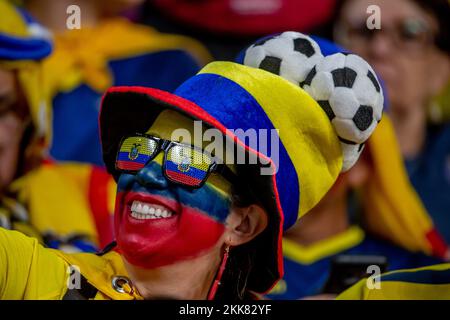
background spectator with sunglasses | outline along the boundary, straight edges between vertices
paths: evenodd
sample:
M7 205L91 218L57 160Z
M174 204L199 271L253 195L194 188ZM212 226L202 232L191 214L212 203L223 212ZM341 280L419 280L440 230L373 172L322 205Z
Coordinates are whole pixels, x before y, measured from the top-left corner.
M436 125L428 122L428 111L433 98L442 91L449 80L450 70L450 43L449 39L450 29L450 3L446 0L399 0L395 1L381 0L345 0L338 3L334 28L334 39L348 49L359 54L368 60L385 81L390 102L389 109L406 167L411 181L437 226L448 242L450 238L450 167L450 125L446 123ZM368 15L367 8L371 5L377 5L381 10L381 29L368 29L367 24Z

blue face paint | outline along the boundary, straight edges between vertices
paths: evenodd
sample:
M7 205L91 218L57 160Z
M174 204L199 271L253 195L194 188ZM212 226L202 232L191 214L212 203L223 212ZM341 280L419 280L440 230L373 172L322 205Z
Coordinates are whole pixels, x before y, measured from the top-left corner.
M207 182L201 187L197 189L191 189L170 183L163 174L161 166L156 161L152 161L135 174L122 173L119 178L115 214L115 231L118 248L128 262L144 268L155 268L175 263L179 261L194 258L211 249L218 243L225 230L225 221L230 211L231 202L228 195ZM157 218L145 214L145 210L155 210L154 213L165 214L169 213L169 217L158 216Z
M210 185L207 181L201 188L195 189L191 189L173 184L164 177L161 166L157 163L152 161L135 175L133 174L121 174L118 181L118 192L124 192L147 193L163 197L177 202L181 205L190 207L210 216L219 222L224 223L229 213L230 207L230 201L229 197Z

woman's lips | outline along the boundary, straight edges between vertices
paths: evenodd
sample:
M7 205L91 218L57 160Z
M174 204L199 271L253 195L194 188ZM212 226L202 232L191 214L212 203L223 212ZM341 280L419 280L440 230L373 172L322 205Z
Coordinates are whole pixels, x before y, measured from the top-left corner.
M178 205L175 201L164 197L142 193L137 193L131 192L126 195L124 203L125 203L125 214L130 217L137 220L164 219L168 219L172 218L176 215L179 210L177 210Z
M157 204L143 202L136 200L134 200L129 211L131 216L136 219L140 220L157 219L163 219L172 217L175 213L168 208Z
M214 246L223 234L225 228L223 224L217 221L202 210L183 204L170 196L161 195L144 192L121 192L117 194L119 204L116 209L115 226L118 248L127 260L134 265L146 268L156 268L195 257ZM145 219L132 217L132 211L133 205L135 211L150 212L152 205L155 216L157 209L161 210L160 217L163 209L172 213L172 217ZM148 205L148 209L144 209L144 205Z

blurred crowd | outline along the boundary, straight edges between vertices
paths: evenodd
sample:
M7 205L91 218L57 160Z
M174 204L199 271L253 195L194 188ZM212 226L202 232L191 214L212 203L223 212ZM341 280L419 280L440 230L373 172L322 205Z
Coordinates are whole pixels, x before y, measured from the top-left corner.
M321 201L283 235L284 276L265 297L272 299L334 298L367 274L361 274L369 265L378 264L382 272L435 266L450 260L450 89L450 4L448 0L164 0L0 0L0 227L19 231L38 240L43 246L70 252L99 252L114 240L113 221L116 182L105 170L98 120L103 93L111 86L144 86L172 92L211 61L235 61L239 53L259 38L285 31L297 31L327 39L347 51L360 55L371 65L381 80L386 99L383 118L355 166L340 176ZM75 4L81 8L81 29L68 30L66 8ZM368 28L368 19L377 19L379 12L380 28ZM380 11L367 11L375 5Z

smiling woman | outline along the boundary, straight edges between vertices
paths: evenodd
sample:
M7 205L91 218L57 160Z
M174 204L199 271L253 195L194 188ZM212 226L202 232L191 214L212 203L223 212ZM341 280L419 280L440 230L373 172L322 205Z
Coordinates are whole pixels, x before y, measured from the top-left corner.
M116 232L118 245L127 261L127 269L133 272L135 266L148 269L159 268L158 274L166 268L160 268L169 265L175 266L178 262L191 260L188 269L183 263L179 266L186 272L195 274L199 270L192 269L196 264L192 262L203 256L212 257L219 257L229 250L230 246L235 247L255 237L266 227L267 223L264 210L254 202L247 204L245 214L231 202L231 183L218 172L200 174L196 173L200 164L190 155L177 165L173 159L170 145L174 143L169 140L164 140L166 157L161 154L162 148L157 149L155 144L144 143L144 145L155 145L155 150L147 160L145 166L133 174L126 170L118 179L118 193L116 207ZM170 139L173 131L179 128L193 129L193 120L176 112L167 110L161 113L146 133L160 136L160 139ZM218 260L210 265L208 269L204 270L203 274L214 276ZM192 146L178 143L176 146L186 148L186 154L190 154ZM200 178L199 184L192 184L191 172ZM209 279L201 290L207 292L213 279ZM174 283L181 291L180 284L185 280L174 278ZM131 148L128 155L129 160L135 157ZM233 225L243 218L236 230ZM201 152L201 145L196 145L196 152ZM174 267L170 267L170 273L181 274L174 271ZM205 154L196 159L205 159ZM208 166L213 165L211 157ZM116 162L116 167L121 168L120 164ZM156 285L152 283L153 291ZM166 295L171 292L162 292ZM122 144L127 143L126 139Z
M284 228L288 228L319 202L336 180L342 168L343 159L338 137L326 113L308 93L279 76L263 70L229 62L216 62L208 65L201 72L184 83L173 93L142 87L112 87L104 95L99 119L103 158L106 167L117 183L114 224L115 240L100 254L70 254L42 248L33 240L16 233L0 230L0 298L63 299L158 299L165 296L174 299L217 299L236 300L251 299L270 290L283 275L281 236ZM245 159L257 158L256 164L244 161L223 165L215 155L206 150L204 141L191 142L173 139L173 131L182 129L192 134L195 121L201 121L205 128L217 130L226 141L223 154L230 154L232 148L235 156L245 154ZM247 139L242 139L234 133L249 130L278 130L277 155L256 149ZM79 272L69 276L80 277L81 288L67 288L68 275L64 271L76 265Z
M222 275L218 270L220 263L224 268L229 254L233 255L236 247L251 240L263 231L267 225L266 211L254 199L245 206L236 206L231 199L243 199L244 193L232 195L232 185L224 172L230 175L231 169L217 171L218 165L213 156L202 150L203 146L207 142L197 141L192 145L170 140L175 130L182 128L194 135L194 120L178 112L167 109L161 112L155 109L157 117L149 128L122 140L118 147L118 155L115 161L115 169L118 174L118 192L116 204L115 225L117 245L124 257L125 265L129 273L134 275L134 282L140 293L147 297L157 295L193 298L213 298L217 289L214 282L218 283ZM133 122L124 122L122 127L135 127ZM235 281L226 281L224 284L235 286ZM234 288L235 297L243 288ZM104 107L111 107L106 96ZM152 278L151 287L147 289L148 279ZM105 128L111 120L105 119ZM198 283L193 288L192 283Z

